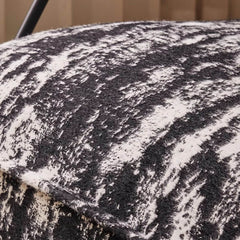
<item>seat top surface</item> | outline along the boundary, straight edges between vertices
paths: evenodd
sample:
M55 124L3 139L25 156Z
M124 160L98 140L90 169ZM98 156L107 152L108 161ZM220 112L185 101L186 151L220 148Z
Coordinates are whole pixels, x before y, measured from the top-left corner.
M0 45L0 168L8 172L34 187L48 193L77 211L82 212L130 239L205 239L204 236L221 237L227 236L226 230L240 215L239 193L240 188L240 21L220 22L153 22L149 21L91 25L42 32L18 40L14 40ZM240 234L238 229L233 234Z

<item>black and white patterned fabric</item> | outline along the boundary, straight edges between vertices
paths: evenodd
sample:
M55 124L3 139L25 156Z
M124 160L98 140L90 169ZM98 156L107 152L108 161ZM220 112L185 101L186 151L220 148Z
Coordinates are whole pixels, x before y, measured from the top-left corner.
M240 239L240 21L218 22L154 22L150 21L92 25L47 31L0 45L0 171L0 236L4 239L119 239L141 240L218 239L223 240Z
M0 224L0 240L11 239L17 240L20 239L37 239L50 240L48 239L64 240L68 239L73 240L105 240L118 239L110 229L107 229L97 223L91 219L82 214L78 214L77 212L60 202L56 201L48 195L29 186L12 177L8 174L0 172L0 205L1 209L0 216L1 221Z

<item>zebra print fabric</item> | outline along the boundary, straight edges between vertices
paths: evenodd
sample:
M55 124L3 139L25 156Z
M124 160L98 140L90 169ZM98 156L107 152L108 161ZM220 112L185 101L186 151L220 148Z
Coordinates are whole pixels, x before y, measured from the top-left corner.
M60 202L77 214L81 214L114 233L113 239L150 240L209 239L240 239L240 21L224 22L134 22L92 25L54 30L40 33L18 40L11 41L0 46L0 168L11 176ZM8 219L12 210L2 203L1 221ZM34 204L29 204L29 211L22 212L26 219L31 219ZM26 220L24 228L34 231L35 225ZM9 227L2 227L1 234L7 236ZM48 236L35 239L54 239L52 235ZM18 239L25 239L23 233Z
M0 239L5 240L9 239L14 240L24 239L25 240L64 240L68 239L73 240L114 240L116 237L113 232L104 228L95 222L83 215L78 213L62 203L56 201L48 195L37 190L25 184L5 173L0 172L0 222Z

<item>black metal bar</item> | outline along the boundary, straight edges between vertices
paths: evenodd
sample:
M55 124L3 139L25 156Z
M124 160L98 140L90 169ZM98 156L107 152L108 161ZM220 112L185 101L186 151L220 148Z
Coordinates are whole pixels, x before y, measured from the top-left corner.
M27 16L26 16L22 25L16 36L16 38L20 38L24 36L28 35L32 33L36 25L44 10L48 2L48 0L34 0L34 1L29 11L28 12Z

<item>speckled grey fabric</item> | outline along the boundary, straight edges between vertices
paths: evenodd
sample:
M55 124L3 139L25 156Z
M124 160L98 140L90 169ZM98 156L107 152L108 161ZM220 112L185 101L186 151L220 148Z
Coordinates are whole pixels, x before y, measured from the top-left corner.
M87 217L115 235L112 239L151 240L205 239L240 239L240 60L240 21L226 22L133 22L82 26L39 33L19 40L11 41L0 46L0 168L11 176L58 201L76 213ZM25 223L28 232L35 231L35 225L29 222ZM28 219L34 210L29 204L29 212L20 213ZM6 237L10 233L7 227L0 231ZM0 218L5 222L7 214L3 213ZM18 239L26 239L22 232ZM54 239L52 234L44 239ZM4 206L2 212L9 211Z

